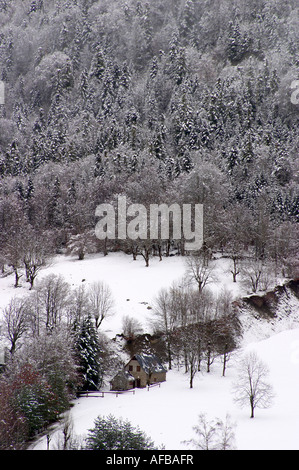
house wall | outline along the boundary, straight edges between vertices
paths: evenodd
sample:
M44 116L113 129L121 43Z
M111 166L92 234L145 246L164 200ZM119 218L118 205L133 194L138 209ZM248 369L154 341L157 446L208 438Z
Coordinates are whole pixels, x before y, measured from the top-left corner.
M137 360L132 360L126 365L125 370L129 371L131 375L133 375L136 380L135 384L137 388L138 386L137 380L141 380L139 386L142 388L147 386L149 378L145 371L141 368ZM150 381L151 384L165 381L166 379L166 372L159 373L155 372L151 374Z

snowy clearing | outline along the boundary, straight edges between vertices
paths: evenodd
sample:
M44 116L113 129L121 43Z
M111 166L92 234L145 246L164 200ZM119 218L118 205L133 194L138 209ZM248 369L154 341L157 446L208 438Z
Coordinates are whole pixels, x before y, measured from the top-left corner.
M87 285L97 281L103 281L111 288L115 303L114 310L115 314L103 322L102 330L111 337L120 332L122 317L126 315L136 318L142 323L145 329L149 328L148 321L151 317L150 308L155 297L161 288L170 286L173 282L182 279L186 270L184 258L176 256L165 258L161 261L156 257L150 260L150 265L147 269L143 260L140 256L135 262L131 256L121 253L110 253L105 257L100 254L86 256L84 260L80 261L75 257L60 255L53 258L49 266L45 267L39 274L36 280L37 284L41 279L50 274L61 275L74 288L83 284ZM229 271L230 261L224 258L217 260L213 282L208 286L218 292L224 287L231 291L236 296L243 292L239 284L233 283ZM20 280L20 288L14 289L14 276L11 275L0 279L0 308L5 306L13 296L29 295L29 288L23 276Z

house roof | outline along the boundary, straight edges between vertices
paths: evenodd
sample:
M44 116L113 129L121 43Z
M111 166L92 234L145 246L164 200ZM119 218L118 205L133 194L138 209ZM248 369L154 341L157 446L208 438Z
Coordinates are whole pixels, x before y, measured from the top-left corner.
M137 354L131 359L136 359L142 368L147 374L155 372L157 373L160 372L166 372L166 370L160 361L155 355L151 354Z

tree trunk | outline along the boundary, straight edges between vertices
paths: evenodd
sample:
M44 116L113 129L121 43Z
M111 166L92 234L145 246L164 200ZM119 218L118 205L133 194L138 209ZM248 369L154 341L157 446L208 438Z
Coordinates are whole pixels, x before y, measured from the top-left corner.
M78 260L83 260L85 256L85 253L84 248L80 248L78 252Z
M193 370L193 364L191 364L190 367L190 388L193 388L193 379L194 375Z
M106 256L108 255L107 242L107 238L105 238L104 243L104 247L103 251L105 257Z
M227 357L227 353L224 353L223 358L223 368L222 375L224 378L226 369Z
M19 279L20 279L22 275L19 274L17 268L13 266L13 268L15 275L15 284L14 286L16 289L19 285Z
M232 257L233 261L233 271L231 271L233 276L233 282L236 283L237 281L237 276L240 272L238 271L237 264L237 257L234 256Z
M136 261L137 257L137 252L135 248L133 246L132 250L133 260Z
M167 240L166 249L166 257L169 257L170 251L170 240Z
M250 418L254 418L254 401L253 397L250 397L251 414Z
M168 340L167 350L168 348L168 356L169 370L173 369L172 368L172 359L171 350L170 343Z
M145 261L146 267L149 267L149 255L150 253L149 248L148 250L145 246L144 250L144 254L143 252L141 253Z
M224 352L223 357L223 368L222 375L224 378L226 370L226 366L228 359L228 355L227 350L228 352L228 347L226 343Z
M159 260L162 261L162 247L160 243L158 246L158 248Z
M207 370L208 374L210 372L211 358L211 350L209 346L208 345L207 354Z

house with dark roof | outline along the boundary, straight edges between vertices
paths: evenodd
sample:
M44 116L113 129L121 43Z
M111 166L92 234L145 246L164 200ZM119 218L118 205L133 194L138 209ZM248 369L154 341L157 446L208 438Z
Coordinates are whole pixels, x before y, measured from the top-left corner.
M149 385L166 381L166 375L167 371L158 358L152 354L135 354L125 366L123 371L118 372L115 377L111 380L110 384L112 390L128 390L134 388L143 388Z

